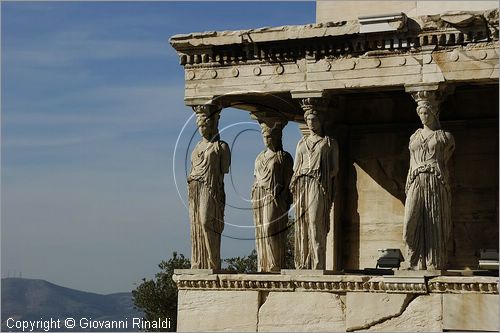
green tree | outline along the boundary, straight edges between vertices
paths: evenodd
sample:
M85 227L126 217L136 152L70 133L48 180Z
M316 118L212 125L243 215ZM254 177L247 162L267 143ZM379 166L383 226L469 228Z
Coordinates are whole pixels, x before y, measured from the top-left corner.
M257 271L257 253L255 249L247 256L241 257L236 257L224 259L227 265L226 269L229 271L235 271L238 273L248 273Z
M172 257L167 261L163 261L159 264L160 272L156 274L154 279L143 279L141 284L132 292L135 306L144 312L144 319L149 321L162 320L166 318L170 319L171 325L170 331L176 331L177 317L177 307L178 291L175 283L172 278L175 269L183 269L190 268L190 260L182 254L178 254L174 251ZM163 329L151 330L152 331L164 331Z

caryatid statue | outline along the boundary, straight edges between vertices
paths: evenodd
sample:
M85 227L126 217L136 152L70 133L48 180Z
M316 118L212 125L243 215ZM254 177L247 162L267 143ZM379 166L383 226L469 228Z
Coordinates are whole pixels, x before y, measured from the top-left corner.
M448 163L455 147L454 139L452 135L442 129L439 120L439 108L438 91L427 91L423 90L411 93L417 104L417 112L423 127L416 130L409 140L410 163L405 190L406 196L403 237L406 244L409 269L416 270L441 270L446 268L447 260L447 253L452 230L451 213L451 196Z
M225 206L224 175L229 172L230 162L230 149L226 142L220 140L218 129L218 122L220 115L220 108L214 105L208 104L193 107L197 117L196 122L202 138L195 147L191 156L191 169L188 179L189 207L192 249L191 264L192 269L220 269L220 250L221 236L224 226L224 210Z
M289 153L283 150L282 143L282 129L286 124L286 120L274 120L269 118L263 121L259 120L264 143L266 147L256 158L254 172L254 183L252 189L252 200L256 239L257 262L258 272L279 272L284 267L285 251L288 223L288 211L292 200L289 186L293 171L293 159Z
M324 134L322 126L326 109L325 99L307 98L302 100L301 105L304 111L304 119L309 130L309 135L302 137L297 145L294 172L291 182L291 187L295 208L295 269L326 269L326 240L330 225L330 213L334 196L334 179L339 169L339 148L336 140Z

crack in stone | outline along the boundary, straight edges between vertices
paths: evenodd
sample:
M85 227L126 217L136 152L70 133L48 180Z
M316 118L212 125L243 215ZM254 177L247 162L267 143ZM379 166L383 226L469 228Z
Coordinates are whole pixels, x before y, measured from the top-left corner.
M346 304L345 303L342 299L340 295L338 295L338 299L340 302L342 306L342 310L345 314L346 307Z
M259 322L260 310L264 303L266 302L269 295L269 292L267 291L259 291L258 299L259 303L258 310L257 308L256 332L260 331L259 330Z
M362 326L350 328L345 331L351 332L355 332L361 330L367 329L385 322L391 319L400 317L405 311L412 302L420 296L421 295L413 295L413 297L408 297L404 302L402 306L400 311L397 314L384 317L381 318L375 321L369 323Z

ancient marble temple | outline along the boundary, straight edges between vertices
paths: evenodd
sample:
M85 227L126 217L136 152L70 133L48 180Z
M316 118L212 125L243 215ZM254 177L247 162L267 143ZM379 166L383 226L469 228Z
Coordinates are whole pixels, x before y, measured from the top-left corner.
M498 331L498 276L478 276L479 253L484 249L498 249L498 3L491 1L377 1L317 1L317 22L307 25L218 32L194 33L173 36L169 41L178 54L185 73L185 103L194 109L202 138L192 155L189 185L193 269L179 271L173 276L179 289L178 329L182 331L357 331L443 331L447 330ZM230 169L230 151L216 127L226 108L240 109L260 124L265 148L255 159L252 200L259 271L267 274L235 274L220 270L221 233L224 227L224 176ZM282 231L287 228L287 212L293 202L295 213L295 270L283 266L285 242ZM380 249L399 249L404 259L399 270L387 271L365 270L376 267ZM281 137L288 122L297 122L302 132L295 154L283 151Z

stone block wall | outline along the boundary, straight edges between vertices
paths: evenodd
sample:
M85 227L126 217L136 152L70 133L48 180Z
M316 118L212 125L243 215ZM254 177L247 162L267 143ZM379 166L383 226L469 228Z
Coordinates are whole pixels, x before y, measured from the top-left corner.
M250 332L297 331L326 332L387 331L410 332L439 332L447 330L498 331L499 317L498 277L439 277L427 279L422 277L410 278L390 276L384 277L343 275L302 276L242 274L214 274L215 279L190 275L175 275L179 288L178 331L231 331Z
M210 331L227 330L241 332L255 332L257 329L257 314L256 310L259 306L259 291L238 291L226 292L203 290L180 290L178 297L178 331ZM225 329L223 325L227 325Z
M487 9L498 8L498 1L376 1L338 1L318 0L316 3L316 22L339 21L356 19L360 16L390 14L403 12L409 16L432 15L442 13L449 11L478 11Z

